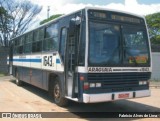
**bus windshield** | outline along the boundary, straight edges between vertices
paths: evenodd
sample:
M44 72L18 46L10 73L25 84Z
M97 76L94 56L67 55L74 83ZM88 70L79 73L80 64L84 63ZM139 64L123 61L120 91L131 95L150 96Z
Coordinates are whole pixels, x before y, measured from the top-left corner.
M142 27L136 26L137 27L128 26L124 26L116 24L109 24L105 23L91 22L90 20L89 25L89 58L88 60L89 66L138 66L144 66L148 65L149 67L149 48L148 43L146 30Z

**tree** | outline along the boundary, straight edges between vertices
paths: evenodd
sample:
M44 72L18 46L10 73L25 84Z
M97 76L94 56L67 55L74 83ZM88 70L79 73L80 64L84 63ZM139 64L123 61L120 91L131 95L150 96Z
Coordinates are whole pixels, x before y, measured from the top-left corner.
M4 23L4 26L0 26L1 27L0 30L1 30L0 33L1 45L6 46L10 45L9 44L9 41L10 39L15 37L19 35L24 33L28 28L29 30L29 25L30 25L35 22L35 18L42 9L42 7L34 4L29 1L23 0L25 1L13 0L0 0L0 6L3 8L5 8L6 14L6 23ZM0 17L3 19L0 21L2 25L3 24L2 21L4 21L4 17ZM4 31L2 33L2 30L6 30ZM2 13L1 15L3 15ZM6 27L7 25L7 29Z
M10 33L10 21L12 18L8 13L3 7L0 7L0 36L1 34L0 39L0 46L5 45L9 42L5 41L3 41L3 39L7 40L8 36L9 35L4 33Z
M40 22L40 26L41 25L55 19L63 15L64 14L55 14L57 15L53 15L47 19L44 20Z
M152 14L146 16L146 19L149 31L150 39L152 44L160 44L160 12Z

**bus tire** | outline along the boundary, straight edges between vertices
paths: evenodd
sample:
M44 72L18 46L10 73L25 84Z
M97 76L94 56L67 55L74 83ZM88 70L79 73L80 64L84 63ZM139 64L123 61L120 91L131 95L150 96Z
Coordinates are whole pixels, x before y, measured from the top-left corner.
M55 78L55 81L53 86L53 90L52 90L55 103L59 106L63 107L68 105L68 100L66 98L62 97L62 88L60 84L60 82L58 78Z
M21 80L19 79L18 72L16 72L16 85L18 86L22 86L23 84Z

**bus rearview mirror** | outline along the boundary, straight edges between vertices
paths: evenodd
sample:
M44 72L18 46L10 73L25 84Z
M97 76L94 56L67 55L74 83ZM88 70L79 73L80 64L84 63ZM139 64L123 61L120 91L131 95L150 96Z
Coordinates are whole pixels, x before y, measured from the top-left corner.
M74 34L76 27L77 26L81 24L81 17L77 16L76 18L72 18L70 21L69 28L69 33L70 35L74 35Z

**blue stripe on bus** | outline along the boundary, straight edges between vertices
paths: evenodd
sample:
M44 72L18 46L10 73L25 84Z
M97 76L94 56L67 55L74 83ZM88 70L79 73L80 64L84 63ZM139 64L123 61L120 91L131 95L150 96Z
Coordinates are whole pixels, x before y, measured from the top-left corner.
M13 61L22 62L32 62L41 63L42 60L40 59L13 59Z
M56 64L60 64L60 59L56 59Z

